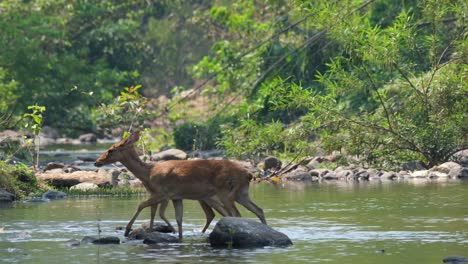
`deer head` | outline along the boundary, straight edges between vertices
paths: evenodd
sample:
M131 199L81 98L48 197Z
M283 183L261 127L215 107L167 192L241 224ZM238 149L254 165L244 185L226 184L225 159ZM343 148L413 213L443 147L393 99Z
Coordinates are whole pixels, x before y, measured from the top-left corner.
M124 158L123 153L129 148L133 147L134 144L139 140L141 132L137 131L127 137L123 139L119 142L114 144L96 160L95 165L97 167L98 167L120 161Z

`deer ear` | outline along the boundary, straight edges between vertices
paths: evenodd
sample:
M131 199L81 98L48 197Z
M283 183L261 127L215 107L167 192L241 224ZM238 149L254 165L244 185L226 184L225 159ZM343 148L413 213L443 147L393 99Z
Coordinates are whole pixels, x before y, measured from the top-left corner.
M124 144L127 145L132 145L134 144L139 140L141 132L139 131L137 131L135 132L129 136L127 138Z

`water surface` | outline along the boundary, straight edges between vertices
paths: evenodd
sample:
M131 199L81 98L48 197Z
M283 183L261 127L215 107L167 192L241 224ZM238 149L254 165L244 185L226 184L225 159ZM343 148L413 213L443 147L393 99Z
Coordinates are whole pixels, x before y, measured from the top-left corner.
M427 181L413 182L340 182L307 183L294 183L283 185L275 185L264 183L251 185L250 193L253 200L264 209L269 225L289 236L295 245L286 248L238 249L212 249L206 241L207 235L199 233L204 223L204 216L198 204L192 201L184 201L184 243L154 246L143 245L140 241L126 241L123 237L123 231L117 231L116 227L125 225L138 205L146 197L100 197L72 198L47 203L35 204L18 202L0 210L0 247L0 263L190 263L198 262L209 263L361 263L380 263L384 264L407 263L442 263L442 259L451 255L468 255L468 183L459 181L440 183ZM69 239L81 240L84 235L119 236L124 243L117 245L102 245L82 244L78 246L70 246ZM144 210L135 225L148 221L150 210ZM242 209L243 216L254 219L255 215ZM173 210L170 206L167 213L169 219L174 219Z

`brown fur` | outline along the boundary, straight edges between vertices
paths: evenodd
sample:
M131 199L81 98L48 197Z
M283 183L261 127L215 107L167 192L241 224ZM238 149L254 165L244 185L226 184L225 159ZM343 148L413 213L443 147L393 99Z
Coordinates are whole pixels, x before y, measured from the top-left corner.
M150 194L150 198L140 204L135 214L127 225L125 236L128 234L135 219L143 208L152 206L152 212L159 203L167 204L167 200L172 200L174 204L179 231L179 239L182 240L182 199L190 199L199 200L208 218L209 211L213 207L223 215L240 216L239 212L235 206L234 201L238 202L257 215L262 222L266 224L263 210L254 204L248 196L249 183L253 176L242 166L234 162L226 160L173 160L152 164L141 161L133 145L139 138L138 132L112 146L96 160L96 167L120 161L141 181Z

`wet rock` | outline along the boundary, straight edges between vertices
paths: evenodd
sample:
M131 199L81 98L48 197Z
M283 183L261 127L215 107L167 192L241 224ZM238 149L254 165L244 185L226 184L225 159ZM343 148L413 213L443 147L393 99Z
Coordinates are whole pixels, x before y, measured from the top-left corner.
M178 243L179 241L177 237L165 233L155 232L150 232L152 233L147 233L143 241L144 244L150 244L169 243Z
M468 258L461 256L451 256L447 257L442 260L444 262L442 263L457 264L467 264L468 262Z
M324 161L325 160L324 157L318 156L319 157L315 157L311 160L305 165L306 167L312 170L312 169L316 169L318 165Z
M409 172L409 177L412 178L427 178L429 174L429 171L427 170L417 170L419 171L414 171L410 173Z
M0 203L3 203L10 202L14 201L15 197L15 195L4 190L0 189Z
M336 174L335 171L331 170L324 170L321 174L320 178L323 180L339 180L339 179Z
M23 202L28 203L43 203L50 202L50 199L46 198L34 198L26 200Z
M447 177L449 177L447 173L436 171L428 171L428 176L426 176L430 179L449 178Z
M342 169L340 170L336 170L336 176L341 179L353 179L354 177L354 172L352 170L346 169Z
M85 236L81 241L81 243L103 244L120 244L120 238L111 236L107 237L101 237L89 236Z
M370 174L367 170L363 169L360 169L355 173L354 178L362 181L366 181L369 180L370 176Z
M282 165L282 161L277 158L272 156L268 156L270 157L267 157L262 161L263 165L263 170L265 171L269 170L274 171L280 169Z
M63 244L69 247L73 247L80 246L81 242L79 240L75 239L70 239L72 240L65 241Z
M150 229L149 221L148 223L144 223L142 224L142 228L148 232L153 232L168 233L172 233L176 231L171 228L171 227L164 223L160 222L155 222L152 229Z
M67 197L67 194L63 192L54 190L48 190L41 196L44 198L51 199L49 200L59 199L63 199Z
M431 170L429 171L440 172L447 174L452 170L455 170L460 168L461 166L460 164L453 162L446 162L442 164L441 164L430 169Z
M150 229L149 225L149 221L148 223L144 223L139 227L134 229L129 233L128 238L129 239L143 240L147 238L148 235L155 232L162 233L173 233L174 231L167 224L159 222L154 223L154 225L152 229Z
M300 181L305 181L318 180L318 175L312 175L307 168L308 167L302 166L298 166L297 168L289 172L282 175L281 177L287 179L287 180Z
M49 162L43 170L43 171L47 171L55 169L61 169L65 167L65 164L64 163L54 162Z
M70 190L79 190L83 191L92 190L99 188L99 186L97 184L89 182L82 182L84 183L80 183L71 187L70 186Z
M188 155L187 153L181 150L177 149L168 149L151 155L151 159L152 161L169 160L183 160L187 159Z
M457 167L459 168L454 168L450 170L448 174L451 178L458 179L458 178L467 179L468 177L468 167Z
M451 160L453 160L459 164L464 167L468 167L468 149L466 149L464 150L458 151L458 152L454 154L451 158Z
M79 141L82 143L96 143L97 141L97 136L93 133L88 133L86 134L80 135L79 137Z
M382 172L376 169L373 169L371 168L367 170L369 176L368 176L366 180L380 180L380 178L382 174Z
M209 241L212 247L231 248L253 248L269 246L282 247L292 245L291 240L284 234L275 230L272 228L257 221L249 219L234 217L223 217L216 225L214 229L209 236Z
M383 172L382 176L381 174L381 179L389 180L393 180L398 178L399 177L397 173L392 171L387 171L389 172Z

